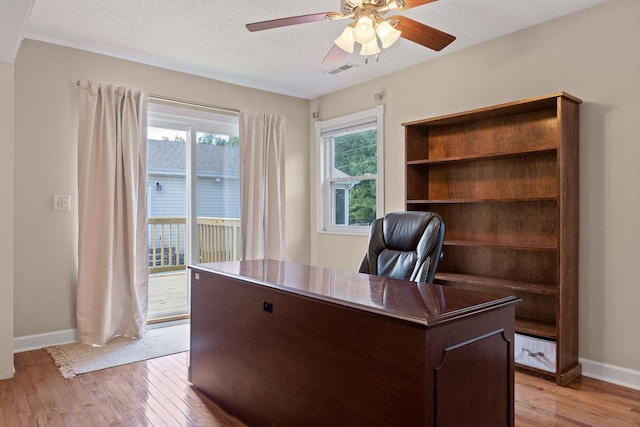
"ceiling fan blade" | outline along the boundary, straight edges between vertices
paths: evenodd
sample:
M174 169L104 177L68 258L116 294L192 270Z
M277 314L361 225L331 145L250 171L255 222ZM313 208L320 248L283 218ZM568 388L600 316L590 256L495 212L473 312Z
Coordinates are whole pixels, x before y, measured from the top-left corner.
M334 43L332 47L323 60L321 64L330 64L339 62L343 61L347 54L344 50L337 46Z
M404 1L405 6L401 9L404 10L409 9L436 1L438 0L404 0Z
M395 28L401 31L401 37L407 39L436 51L440 51L456 39L456 37L429 26L426 25L403 16L392 16L388 20L397 19L398 23Z
M324 13L320 13L297 16L277 19L258 22L246 24L246 28L251 32L264 30L281 27L306 23L322 21L332 19L337 19L343 16L337 12L326 12Z

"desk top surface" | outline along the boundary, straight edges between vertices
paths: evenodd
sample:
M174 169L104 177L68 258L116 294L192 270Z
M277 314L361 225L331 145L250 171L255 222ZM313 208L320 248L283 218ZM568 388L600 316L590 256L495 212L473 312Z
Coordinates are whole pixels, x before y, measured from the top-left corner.
M439 285L413 282L372 275L344 271L274 260L246 260L192 265L189 269L217 274L299 295L354 308L381 314L428 326L432 326L481 311L489 310L520 301L515 296L499 297L480 292Z

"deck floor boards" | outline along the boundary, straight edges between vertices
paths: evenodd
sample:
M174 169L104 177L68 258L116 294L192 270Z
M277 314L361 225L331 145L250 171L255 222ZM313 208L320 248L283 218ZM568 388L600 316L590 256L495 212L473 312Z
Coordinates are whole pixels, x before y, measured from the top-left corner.
M189 313L189 296L186 271L177 271L179 272L161 273L157 273L149 275L148 307L148 319L153 320L161 318L184 315Z

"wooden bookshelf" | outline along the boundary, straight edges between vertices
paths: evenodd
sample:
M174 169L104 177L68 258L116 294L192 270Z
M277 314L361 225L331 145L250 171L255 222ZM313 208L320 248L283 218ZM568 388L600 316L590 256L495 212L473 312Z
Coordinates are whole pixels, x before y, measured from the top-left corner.
M441 215L446 225L443 261L439 264L436 283L463 288L476 289L497 295L516 295L522 300L516 308L516 364L520 368L548 375L561 385L567 385L582 373L578 359L578 183L579 99L562 92L549 95L428 119L405 123L406 175L406 209L432 211Z

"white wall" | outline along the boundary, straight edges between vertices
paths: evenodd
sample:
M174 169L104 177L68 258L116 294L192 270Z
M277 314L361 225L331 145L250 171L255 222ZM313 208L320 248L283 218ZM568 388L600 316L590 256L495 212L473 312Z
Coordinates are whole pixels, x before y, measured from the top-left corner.
M14 192L13 183L13 173L14 169L13 152L13 65L0 62L0 184L0 245L0 379L8 378L13 376L13 331L14 327L13 286L13 196Z
M308 100L279 95L73 49L27 40L22 43L15 65L15 303L15 337L21 337L76 328L75 303L77 243L77 126L79 90L76 85L76 80L88 80L143 89L146 93L234 108L283 114L287 118L285 155L286 179L286 217L287 259L298 262L309 262L309 200L308 191L309 131ZM52 211L53 194L71 194L72 211Z
M582 99L580 133L580 252L579 342L580 357L597 362L640 371L640 291L637 262L640 258L640 126L640 2L636 0L613 0L603 5L461 51L364 84L312 100L311 111L317 111L326 119L372 107L374 93L383 92L386 106L385 125L385 211L404 210L404 130L401 123L562 91L567 92ZM311 263L355 271L366 248L366 237L340 236L316 233L316 187L311 184ZM315 173L315 143L311 132L311 170Z

